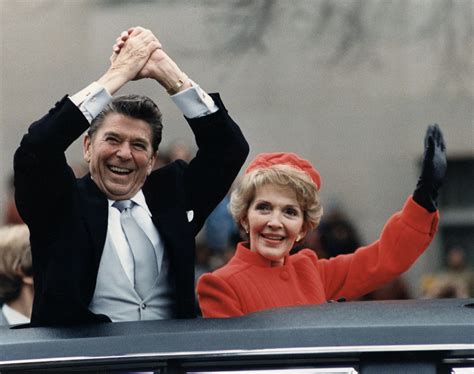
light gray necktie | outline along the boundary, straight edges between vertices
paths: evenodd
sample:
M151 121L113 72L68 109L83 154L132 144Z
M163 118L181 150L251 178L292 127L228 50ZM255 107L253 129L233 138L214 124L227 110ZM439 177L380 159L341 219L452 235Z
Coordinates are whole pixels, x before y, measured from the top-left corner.
M117 201L112 205L121 212L120 220L122 228L132 253L134 262L134 285L136 292L144 299L158 277L158 270L157 261L153 245L145 233L140 227L133 217L131 210L135 203L130 200Z

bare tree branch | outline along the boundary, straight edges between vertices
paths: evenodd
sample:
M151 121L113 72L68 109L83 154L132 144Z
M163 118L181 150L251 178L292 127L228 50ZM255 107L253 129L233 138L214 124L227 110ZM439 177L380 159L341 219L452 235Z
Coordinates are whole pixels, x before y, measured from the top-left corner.
M378 57L381 46L388 42L403 43L407 45L421 42L431 43L442 67L451 73L444 76L445 83L460 87L467 83L462 81L462 77L471 72L474 64L472 57L473 29L472 18L474 2L470 0L431 0L427 2L420 2L412 0L320 0L313 3L300 3L310 9L310 17L303 10L292 12L299 19L311 17L307 33L307 43L314 48L316 55L320 51L319 44L331 40L332 52L325 58L328 66L369 64L380 63ZM293 10L299 6L298 2L283 2L276 0L242 0L229 3L225 22L230 26L226 28L230 35L225 42L229 51L242 56L252 50L262 53L266 50L265 37L272 34L272 28L278 17L282 17L281 9ZM274 11L279 4L279 12Z

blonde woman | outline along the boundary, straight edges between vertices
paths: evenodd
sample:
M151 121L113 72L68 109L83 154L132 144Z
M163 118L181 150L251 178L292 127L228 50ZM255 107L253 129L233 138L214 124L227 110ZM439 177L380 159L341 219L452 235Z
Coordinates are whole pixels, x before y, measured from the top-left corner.
M29 323L32 309L33 297L34 295L32 270L32 261L29 238L29 231L26 225L23 224L19 225L13 225L0 228L0 298L4 303L1 308L0 317L0 325L11 325Z
M322 214L320 199L321 178L317 170L306 160L293 153L266 153L258 155L250 164L240 184L231 195L230 210L236 221L248 237L248 241L238 244L234 257L223 267L212 273L205 274L199 279L197 289L201 310L204 317L226 317L239 316L256 311L285 306L324 303L329 300L356 299L390 281L407 270L426 249L436 233L439 219L436 197L446 171L445 147L441 131L437 126L429 126L425 139L425 150L422 173L413 196L408 197L401 211L394 214L385 225L378 240L349 254L342 255L329 259L319 259L313 250L304 249L293 255L289 254L295 243L303 239L306 233L318 225Z

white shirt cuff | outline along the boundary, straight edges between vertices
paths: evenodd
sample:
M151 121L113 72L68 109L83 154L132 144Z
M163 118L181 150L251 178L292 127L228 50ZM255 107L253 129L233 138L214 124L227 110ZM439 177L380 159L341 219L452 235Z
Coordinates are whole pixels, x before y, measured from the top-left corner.
M177 107L181 110L185 117L190 118L195 118L205 116L218 111L219 109L213 100L199 85L192 81L192 87L189 88L171 96L171 98Z
M193 86L176 94L171 96L171 98L175 104L187 118L195 118L204 116L218 111L219 109L210 96L197 84L191 81ZM105 88L95 81L88 86L74 95L69 97L72 102L78 107L90 123L105 107L108 104L112 101L112 97Z
M105 107L108 104L112 101L112 97L104 87L96 82L94 82L82 90L70 97L70 99L81 111L89 122L90 123Z

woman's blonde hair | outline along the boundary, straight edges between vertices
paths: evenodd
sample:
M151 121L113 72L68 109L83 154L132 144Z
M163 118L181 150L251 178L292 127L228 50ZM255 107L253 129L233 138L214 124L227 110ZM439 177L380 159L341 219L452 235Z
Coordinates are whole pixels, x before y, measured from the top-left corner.
M304 215L304 221L303 230L309 231L315 228L319 223L323 213L323 209L320 200L320 194L315 184L307 173L291 166L283 164L278 164L253 170L244 175L240 183L232 192L229 207L231 214L242 230L242 220L246 217L249 207L254 199L257 188L267 185L273 185L285 188L290 188L295 192L296 196Z
M21 290L23 276L32 276L33 270L28 227L23 224L6 226L0 228L0 297L5 301L13 300L17 298Z

